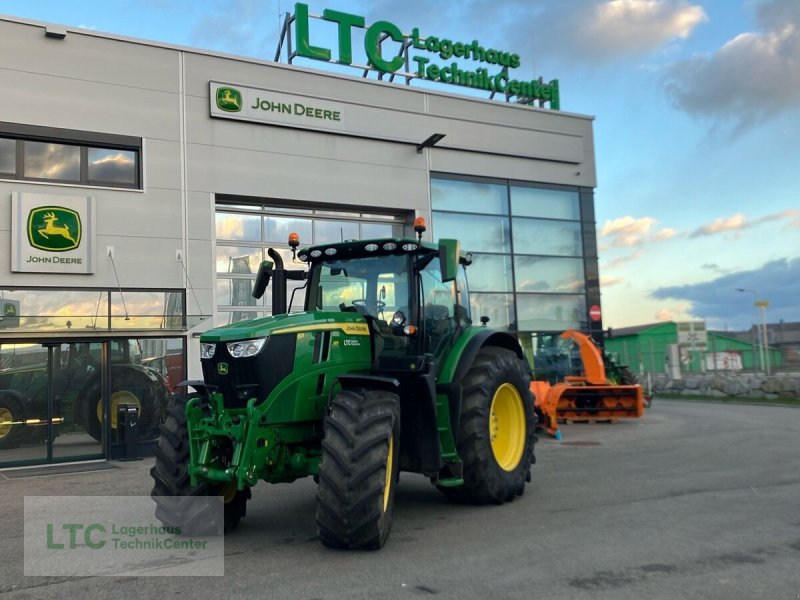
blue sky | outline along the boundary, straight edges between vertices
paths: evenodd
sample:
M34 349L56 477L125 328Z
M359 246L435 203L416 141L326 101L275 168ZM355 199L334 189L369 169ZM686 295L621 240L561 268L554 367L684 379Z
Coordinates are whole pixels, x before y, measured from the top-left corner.
M406 31L418 26L423 34L469 40L519 53L522 59L517 78L559 78L562 110L593 115L598 181L595 199L605 326L621 327L667 320L705 319L710 329L746 329L755 321L754 295L769 301L768 321L800 321L800 2L794 0L465 0L444 3L428 0L308 1L310 12L318 14L326 7L365 16L368 23L387 19ZM274 58L281 12L293 11L293 2L272 0L154 0L95 2L82 1L0 0L0 13L129 36L267 59ZM757 294L736 292L736 288L755 290Z

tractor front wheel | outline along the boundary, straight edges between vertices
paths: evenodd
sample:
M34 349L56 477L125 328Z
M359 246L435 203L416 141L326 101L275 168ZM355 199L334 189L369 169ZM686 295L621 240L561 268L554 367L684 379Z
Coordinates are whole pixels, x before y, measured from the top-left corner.
M322 460L320 466L316 516L320 539L325 546L341 548L376 549L382 547L388 537L391 527L397 477L400 424L400 407L398 395L392 392L359 388L342 390L335 395L325 420L325 434L322 444Z
M24 419L23 415L22 404L16 393L11 391L0 394L0 449L8 449L17 447L25 438L25 426L21 423Z
M179 527L183 532L202 534L232 531L246 514L246 504L252 495L250 489L238 490L230 484L223 486L202 482L192 487L188 469L190 455L185 410L187 401L196 395L174 396L170 402L167 420L160 426L161 436L155 451L155 465L150 472L155 484L150 494L156 504L156 517L167 527ZM217 523L211 504L206 505L198 500L204 496L223 496L224 510L224 523ZM189 497L185 503L176 497Z
M534 436L536 420L532 395L529 388L529 377L522 360L509 350L493 347L483 347L463 381L463 394L457 448L463 463L464 485L457 487L438 487L452 501L478 504L507 502L522 494L526 483L530 478L530 468L533 457Z

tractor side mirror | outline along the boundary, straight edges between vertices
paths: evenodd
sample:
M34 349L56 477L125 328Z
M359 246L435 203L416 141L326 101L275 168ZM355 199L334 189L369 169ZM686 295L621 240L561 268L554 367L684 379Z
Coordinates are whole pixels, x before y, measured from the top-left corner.
M439 252L440 270L443 283L449 282L456 279L460 252L460 244L458 240L448 239L439 239Z
M273 269L273 261L263 261L260 266L253 287L252 296L257 299L262 297L269 283Z

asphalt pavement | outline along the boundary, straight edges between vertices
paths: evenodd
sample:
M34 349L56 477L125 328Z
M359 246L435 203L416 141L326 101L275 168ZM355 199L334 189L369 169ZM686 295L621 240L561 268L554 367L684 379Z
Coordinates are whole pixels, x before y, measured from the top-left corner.
M315 484L309 479L289 484L255 486L246 519L225 540L224 577L26 577L23 573L23 496L62 495L149 495L151 460L109 463L114 468L79 473L24 476L20 472L0 471L0 526L4 533L0 551L0 596L11 598L326 598L604 598L743 598L800 598L800 408L729 405L656 399L643 419L613 423L565 424L561 442L541 435L532 482L523 497L503 506L458 506L450 504L421 476L402 473L397 494L393 531L384 549L374 552L343 552L324 548L315 537Z

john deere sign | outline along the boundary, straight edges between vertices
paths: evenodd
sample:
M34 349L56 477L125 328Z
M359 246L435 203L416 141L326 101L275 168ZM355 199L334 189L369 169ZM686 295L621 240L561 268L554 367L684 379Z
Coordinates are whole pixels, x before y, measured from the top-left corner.
M12 195L12 272L94 273L94 200L89 197L51 195L19 192Z
M403 51L383 52L383 44L389 40L401 44L400 49L410 49L411 73L417 78L515 96L523 100L548 102L551 109L560 109L559 85L556 79L546 83L540 78L535 80L518 79L511 75L511 70L520 67L522 62L519 54L505 50L485 46L477 40L457 40L431 35L423 35L418 27L414 27L408 37L393 23L383 20L367 25L363 16L327 9L323 10L322 20L336 24L338 48L335 57L330 48L311 44L308 5L301 3L295 3L294 26L296 42L296 56L353 66L352 28L364 29L363 41L368 67L386 74L397 74L407 64Z
M281 93L269 90L239 86L210 81L211 117L258 122L302 128L341 131L345 130L345 104L306 96Z

